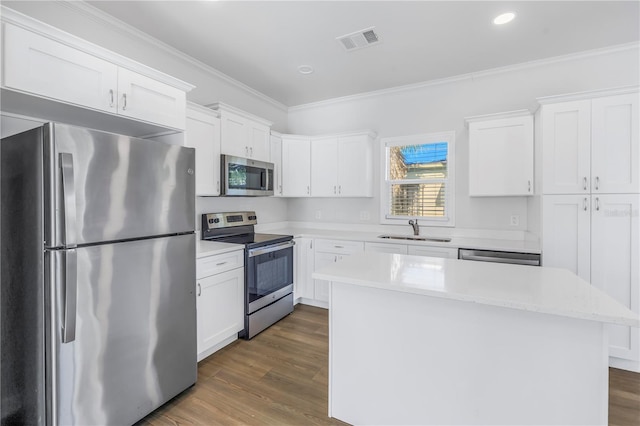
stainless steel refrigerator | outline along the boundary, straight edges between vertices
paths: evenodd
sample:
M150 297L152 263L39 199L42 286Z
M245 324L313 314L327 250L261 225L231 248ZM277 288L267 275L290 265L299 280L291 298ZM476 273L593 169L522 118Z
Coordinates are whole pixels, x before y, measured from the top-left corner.
M195 241L194 227L195 215L194 149L52 123L39 128L3 139L0 146L1 188L1 307L1 372L0 391L2 424L91 425L125 425L134 423L196 382Z

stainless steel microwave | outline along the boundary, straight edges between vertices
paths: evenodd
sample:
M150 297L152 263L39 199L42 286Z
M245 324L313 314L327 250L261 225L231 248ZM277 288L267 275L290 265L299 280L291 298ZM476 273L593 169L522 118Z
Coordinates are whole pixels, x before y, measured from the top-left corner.
M222 195L229 196L268 196L273 195L274 165L271 163L245 158L227 155L221 155L221 167Z

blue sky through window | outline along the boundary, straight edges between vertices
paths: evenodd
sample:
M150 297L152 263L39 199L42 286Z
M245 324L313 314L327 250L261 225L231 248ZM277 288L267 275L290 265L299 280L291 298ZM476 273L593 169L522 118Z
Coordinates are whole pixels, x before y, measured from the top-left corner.
M401 148L401 151L405 161L404 161L406 165L422 164L426 164L444 161L447 160L448 149L447 148L448 142L438 142L436 143L430 143L426 144L405 146Z

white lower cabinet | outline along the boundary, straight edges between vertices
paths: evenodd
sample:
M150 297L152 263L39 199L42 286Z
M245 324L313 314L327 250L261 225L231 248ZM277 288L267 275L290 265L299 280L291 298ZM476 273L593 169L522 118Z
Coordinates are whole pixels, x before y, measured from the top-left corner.
M444 258L457 259L458 255L458 249L456 248L443 247L431 246L414 246L410 245L408 248L408 254L413 255L433 257Z
M369 242L365 242L365 252L391 253L394 254L408 254L408 249L407 245L399 244L377 243Z
M640 313L640 217L640 194L597 194L586 195L574 194L572 195L547 195L543 197L543 240L542 244L543 266L550 266L568 269L600 289L634 312ZM608 325L610 366L640 372L640 329L622 326Z
M196 267L197 277L196 289L197 301L197 344L198 362L237 339L237 333L244 328L244 254L242 250L197 259Z
M294 300L297 302L303 300L310 300L314 299L314 284L311 275L314 269L313 239L309 238L295 238L294 255Z
M318 270L332 263L338 262L346 256L364 251L364 243L359 241L348 241L336 240L316 239L314 253L314 271ZM314 279L314 300L321 306L327 306L329 299L329 281Z

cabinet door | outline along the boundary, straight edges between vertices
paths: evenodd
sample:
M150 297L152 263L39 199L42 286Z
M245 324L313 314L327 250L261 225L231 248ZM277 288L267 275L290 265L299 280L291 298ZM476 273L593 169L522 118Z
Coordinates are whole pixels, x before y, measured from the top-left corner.
M310 170L311 163L310 140L290 140L283 137L282 145L282 176L283 196L292 197L308 197L311 191Z
M283 195L282 180L282 138L278 136L271 135L270 147L271 155L271 161L274 165L274 196L278 197Z
M338 195L348 197L369 197L373 196L373 149L371 138L367 135L355 135L346 137L339 137L338 142L338 153L337 157L338 169Z
M422 246L408 246L408 254L411 255L426 256L430 257L447 258L455 259L459 256L457 255L458 251L457 248L436 247Z
M111 63L18 27L4 23L4 52L3 56L4 70L3 86L45 97L81 106L115 113L117 109L117 86L118 67Z
M312 196L317 197L333 197L338 196L338 139L334 137L332 138L325 138L315 139L311 141L311 180Z
M591 169L592 187L592 193L640 193L640 152L638 130L640 113L639 108L638 93L592 99Z
M123 68L118 68L118 113L125 116L177 129L185 129L186 115L186 96L185 92L161 82Z
M318 301L324 302L328 302L329 298L329 281L324 280L314 279L314 299ZM319 270L328 265L334 263L338 260L340 255L332 253L316 252L314 257L315 259L315 265L314 263L315 270Z
M209 355L219 343L232 336L244 328L244 312L243 308L244 288L244 270L241 268L197 280L197 333L198 361Z
M590 246L591 242L590 231L591 201L589 195L555 195L543 197L542 220L542 262L543 266L566 268L585 280L590 282Z
M591 283L636 313L640 313L640 219L638 213L640 209L640 195L619 195L594 195L592 204L591 261ZM636 361L640 360L640 342L638 329L624 326L608 325L609 330L610 356Z
M469 123L469 196L524 196L533 194L533 119L531 115Z
M269 127L248 121L247 124L248 135L249 157L253 159L267 162L271 162L270 155L270 131Z
M221 122L221 152L224 154L248 158L249 156L247 121L244 117L226 111L222 111L220 116Z
M208 114L202 111L192 109L188 109L187 116L185 138L185 145L196 149L195 159L196 163L196 196L216 196L220 194L220 119L212 114Z
M590 189L590 164L591 100L583 100L556 104L544 105L541 114L542 121L543 161L542 169L543 177L543 194L567 194L588 193Z
M408 254L408 250L406 245L398 244L375 243L365 242L365 252L391 253L394 254Z
M295 279L294 286L294 299L302 298L309 299L314 299L314 284L311 275L313 271L314 260L312 244L313 240L309 238L297 238L293 240L296 242L294 253L294 275Z

